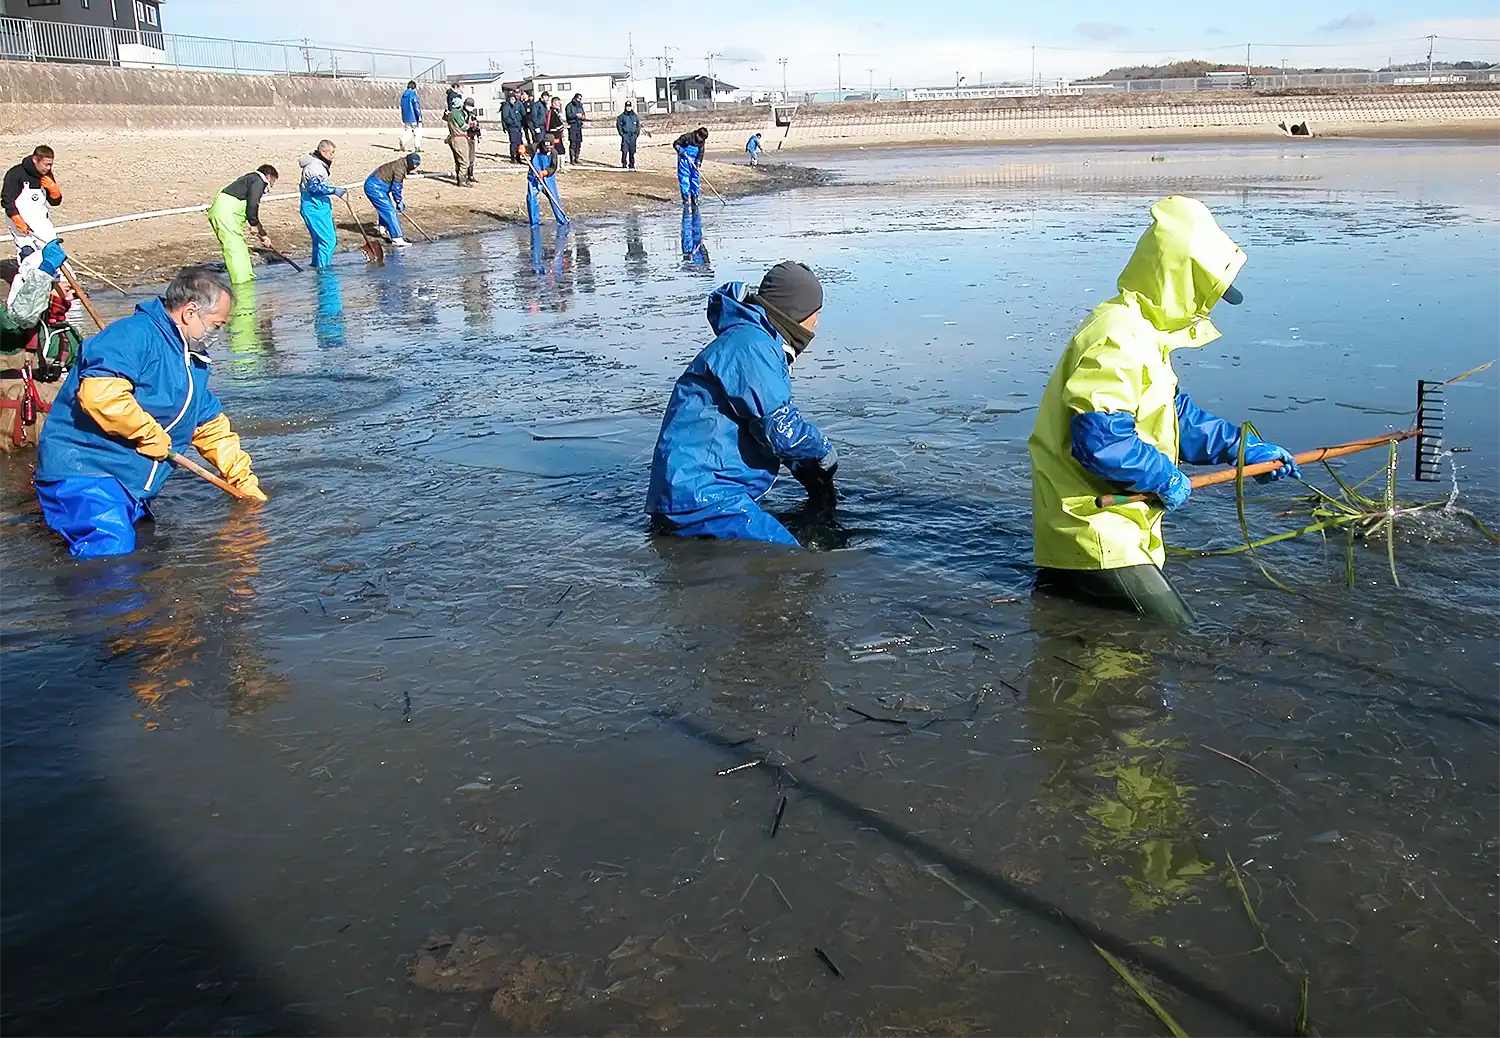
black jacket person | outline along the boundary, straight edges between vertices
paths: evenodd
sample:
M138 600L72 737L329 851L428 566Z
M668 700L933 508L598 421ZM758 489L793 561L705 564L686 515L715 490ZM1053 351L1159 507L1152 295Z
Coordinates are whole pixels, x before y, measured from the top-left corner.
M580 161L584 124L586 120L585 109L581 94L575 94L566 107L565 114L568 130L569 162L575 164Z

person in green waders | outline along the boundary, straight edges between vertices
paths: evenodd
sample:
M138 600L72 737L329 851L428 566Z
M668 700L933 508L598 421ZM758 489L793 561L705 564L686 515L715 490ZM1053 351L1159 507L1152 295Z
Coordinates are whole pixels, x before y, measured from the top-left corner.
M243 176L221 190L208 210L208 220L220 244L229 280L235 286L255 280L250 255L245 238L246 227L253 228L262 246L272 248L272 244L260 221L259 205L263 195L277 182L278 174L274 166L266 164Z
M1034 560L1038 568L1037 589L1177 624L1191 623L1193 612L1164 573L1163 515L1186 504L1192 489L1179 464L1235 464L1240 448L1240 428L1199 408L1179 389L1169 354L1177 348L1204 346L1221 336L1207 316L1219 299L1237 306L1244 298L1232 284L1247 257L1217 224L1206 205L1194 199L1172 195L1151 207L1152 221L1118 279L1119 294L1095 308L1069 342L1046 387L1029 444L1032 469ZM1259 478L1262 482L1301 474L1290 452L1251 435L1244 446L1246 465L1279 459L1284 465ZM1152 495L1153 500L1099 508L1095 499L1122 491Z

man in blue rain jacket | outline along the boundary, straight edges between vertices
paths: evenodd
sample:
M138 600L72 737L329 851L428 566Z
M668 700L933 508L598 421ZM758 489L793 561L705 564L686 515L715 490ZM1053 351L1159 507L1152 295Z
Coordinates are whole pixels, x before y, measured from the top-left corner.
M407 152L420 150L420 136L423 117L419 96L416 89L415 80L409 82L400 99L401 117L404 129L402 140Z
M41 433L35 485L43 517L68 543L73 556L80 558L127 554L136 548L135 523L150 514L148 504L161 490L174 469L169 456L194 447L242 494L265 501L247 455L208 383L209 366L202 343L228 321L234 297L225 281L203 267L186 267L172 280L163 296L138 305L133 316L115 322L85 343L58 396Z
M822 305L822 288L816 276L803 264L785 261L770 270L755 291L740 282L724 285L708 297L707 317L716 335L676 381L655 448L646 508L657 530L683 536L757 540L795 546L798 541L759 505L784 463L808 490L810 498L833 499L832 480L839 462L833 445L816 426L804 420L792 399L789 368L811 340Z

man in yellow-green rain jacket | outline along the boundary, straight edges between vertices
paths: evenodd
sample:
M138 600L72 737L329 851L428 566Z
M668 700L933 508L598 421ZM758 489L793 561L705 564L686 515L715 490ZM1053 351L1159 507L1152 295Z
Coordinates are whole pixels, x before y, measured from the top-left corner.
M1220 228L1205 205L1194 199L1172 195L1151 207L1152 221L1118 280L1119 295L1095 308L1070 341L1045 390L1029 445L1032 466L1034 551L1040 589L1173 622L1190 623L1193 613L1162 571L1165 555L1161 532L1162 515L1186 504L1192 488L1178 464L1232 464L1241 447L1239 427L1200 410L1178 386L1169 354L1177 348L1203 346L1221 336L1207 316L1220 299L1237 306L1244 298L1232 284L1247 257ZM1279 460L1285 463L1262 480L1300 475L1290 453L1251 435L1245 445L1245 464ZM1155 500L1099 508L1097 497L1123 492L1151 494Z

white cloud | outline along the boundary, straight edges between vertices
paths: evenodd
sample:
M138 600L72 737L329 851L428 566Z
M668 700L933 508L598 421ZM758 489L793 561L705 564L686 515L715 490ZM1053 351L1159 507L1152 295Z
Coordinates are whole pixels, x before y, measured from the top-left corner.
M1349 14L1319 26L1321 32L1331 32L1358 31L1372 27L1375 23L1374 19L1365 9L1359 9Z

